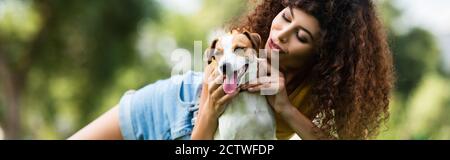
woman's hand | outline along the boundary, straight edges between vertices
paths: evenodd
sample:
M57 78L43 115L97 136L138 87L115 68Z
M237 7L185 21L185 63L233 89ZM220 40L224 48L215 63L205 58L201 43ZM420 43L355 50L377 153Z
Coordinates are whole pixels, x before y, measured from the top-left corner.
M217 127L218 119L225 110L227 104L238 94L240 89L238 89L234 92L230 94L226 94L223 90L223 77L216 72L215 67L207 66L205 70L203 81L203 87L201 95L200 102L199 111L196 123L191 137L193 140L198 139L213 139L213 137Z
M265 60L261 60L259 64L260 64L260 68L265 67L271 70L270 76L260 76L257 81L243 86L242 89L246 89L250 92L260 92L264 95L264 92L268 92L275 93L270 95L266 95L267 100L277 114L281 115L285 121L301 138L305 140L312 139L331 139L331 137L323 132L313 124L311 120L309 119L295 107L291 104L288 95L286 88L286 79L283 73L276 69L270 66L270 64Z
M205 73L208 78L203 82L207 84L207 90L206 88L207 94L203 96L205 96L206 100L202 106L201 104L202 112L205 114L218 118L225 110L226 106L230 101L233 98L239 93L240 89L238 89L234 92L230 94L226 94L223 89L223 77L217 73L216 69L212 69L213 71L209 73Z
M276 113L280 114L292 108L292 106L289 100L286 88L286 82L284 74L280 72L276 69L271 67L267 60L259 60L259 68L263 67L269 69L270 76L265 76L267 75L260 76L257 80L243 86L242 89L251 92L260 92L265 95L268 102L273 108Z

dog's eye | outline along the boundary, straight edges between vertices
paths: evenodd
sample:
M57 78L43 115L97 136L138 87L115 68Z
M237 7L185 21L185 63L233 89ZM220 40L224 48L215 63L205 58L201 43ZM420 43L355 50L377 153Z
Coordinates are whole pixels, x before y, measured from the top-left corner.
M245 51L245 48L243 47L236 47L234 50L234 51L236 54L241 53Z

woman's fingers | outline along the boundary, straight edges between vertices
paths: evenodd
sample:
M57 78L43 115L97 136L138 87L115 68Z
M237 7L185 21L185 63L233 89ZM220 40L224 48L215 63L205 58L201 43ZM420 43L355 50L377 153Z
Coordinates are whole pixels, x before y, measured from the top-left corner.
M248 89L249 92L258 92L262 90L263 89L269 90L273 89L277 89L278 84L274 83L264 83L266 84L261 84L259 85Z
M213 80L211 76L211 80L209 80L208 88L208 92L211 94L221 86L222 82L222 77L218 75L219 76L214 77L214 78Z
M248 90L246 89L250 88L260 85L259 83L248 83L250 84L245 84L242 86L241 87L242 90Z
M251 82L253 83L252 85L248 85L248 88L247 88L249 92L257 92L262 90L263 89L277 89L277 88L279 85L279 78L275 77L264 76L259 78L255 81Z
M262 89L266 89L270 87L270 84L266 83L267 84L262 84L249 88L248 89L249 92L258 92L262 90Z
M217 78L215 77L219 76L215 73L218 72L216 70L212 70L209 74L208 72L207 81L207 82L211 82L215 79Z
M253 88L262 84L269 83L273 81L271 78L272 77L265 76L263 77L261 77L251 81L247 84L246 84L242 87L240 88L246 90L250 88Z
M239 94L240 89L238 88L236 91L230 94L226 94L217 101L218 106L219 105L223 105L227 104L230 100Z
M206 66L204 74L204 82L206 82L206 83L210 81L208 81L211 76L212 74L213 76L213 71L215 71L214 67L213 67L209 65L207 66Z
M220 85L219 87L212 92L211 97L213 100L217 100L224 96L225 94L225 92L223 90L223 85Z

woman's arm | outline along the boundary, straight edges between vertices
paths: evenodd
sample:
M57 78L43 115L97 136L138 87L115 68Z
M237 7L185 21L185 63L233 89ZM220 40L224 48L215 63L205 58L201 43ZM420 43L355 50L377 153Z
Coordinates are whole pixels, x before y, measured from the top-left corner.
M207 100L208 96L208 90L204 88L208 88L208 85L204 82L202 86L202 90L200 100L199 111L196 123L193 130L191 137L192 140L211 139L213 139L213 136L216 129L217 128L218 118L213 116L212 114L203 114L204 106ZM205 72L205 77L207 77L206 73L207 74L209 75L211 73Z
M271 72L275 72L278 74L271 74L274 76L265 76L259 77L257 81L244 86L241 88L250 92L259 92L263 89L277 91L276 94L266 96L266 98L274 110L276 114L280 115L288 124L301 138L305 140L326 139L331 139L332 137L326 134L312 123L312 121L302 113L295 107L292 104L289 100L286 88L286 82L284 74L280 72L276 69L272 68L267 62L264 61L259 64L266 65L268 66L262 66L269 68Z
M284 107L285 109L279 113L288 124L302 139L307 140L328 139L332 139L331 137L325 134L319 128L314 125L310 119L303 114L296 108L290 104L288 104L289 106Z
M123 139L121 133L119 125L119 109L118 105L117 105L83 128L69 138L67 139L70 140L119 140Z
M290 127L304 140L328 139L332 137L328 136L313 124L312 121L291 104L288 98L287 93L283 85L278 86L280 87L277 94L273 95L266 96L267 100L274 110L276 114L281 115L285 122L287 122ZM264 88L272 87L279 85L274 85L275 81L265 82L268 84L261 84L253 85L248 88L248 91L253 92L257 92ZM277 82L283 83L283 78Z
M191 137L192 140L212 140L218 124L218 118L209 114L202 114L202 112L199 112L198 118L195 126L194 127Z

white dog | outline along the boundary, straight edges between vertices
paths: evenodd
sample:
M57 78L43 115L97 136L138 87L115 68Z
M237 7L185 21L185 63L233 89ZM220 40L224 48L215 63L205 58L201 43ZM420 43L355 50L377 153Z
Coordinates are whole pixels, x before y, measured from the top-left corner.
M249 82L257 78L258 62L258 56L257 51L261 43L261 39L259 35L255 33L232 31L232 33L228 34L213 41L210 48L206 53L208 63L214 62L218 71L224 78L223 91L228 94L237 90L240 86ZM223 140L251 140L256 139L260 140L269 139L271 140L276 139L276 126L274 112L267 102L265 96L246 92L242 92L230 102L221 116L218 121L218 127L215 134L214 139Z

